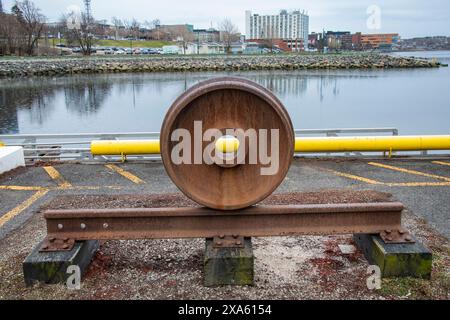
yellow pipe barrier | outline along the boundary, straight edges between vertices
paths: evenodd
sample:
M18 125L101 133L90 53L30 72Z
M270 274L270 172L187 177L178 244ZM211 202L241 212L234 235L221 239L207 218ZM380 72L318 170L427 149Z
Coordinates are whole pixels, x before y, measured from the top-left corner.
M295 147L296 152L370 152L385 151L389 152L400 151L414 151L437 150L450 150L450 136L446 136L385 136L363 137L347 137L313 138L296 138Z
M160 144L159 140L123 140L103 141L91 141L91 151L92 155L121 155L123 156L130 155L160 154Z
M343 137L309 138L296 138L295 143L295 153L352 152L387 152L391 153L395 151L414 151L437 150L450 150L450 136L375 136L371 137ZM94 155L131 155L160 154L160 147L159 140L130 140L128 141L93 141L91 144L91 153ZM237 139L221 139L216 144L216 148L221 149L225 152L232 150L236 150L239 146Z
M0 147L4 147L5 145L1 140L0 143Z

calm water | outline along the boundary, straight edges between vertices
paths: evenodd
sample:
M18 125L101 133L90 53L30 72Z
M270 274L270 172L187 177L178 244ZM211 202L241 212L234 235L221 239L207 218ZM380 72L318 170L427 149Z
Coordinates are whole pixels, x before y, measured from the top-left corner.
M248 78L261 84L273 91L285 103L296 129L380 127L397 127L401 134L450 134L450 68L422 70L350 71L343 70L323 71L211 73L143 74L119 74L38 78L14 80L0 80L0 133L74 133L159 131L166 111L177 96L197 82L218 76L231 74ZM424 52L413 55L430 58L435 57L446 64L450 61L450 52ZM402 54L410 57L413 53Z

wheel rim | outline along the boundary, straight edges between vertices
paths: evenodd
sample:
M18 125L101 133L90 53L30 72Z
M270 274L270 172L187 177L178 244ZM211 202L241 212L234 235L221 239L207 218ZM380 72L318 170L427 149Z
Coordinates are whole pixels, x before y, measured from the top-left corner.
M280 101L269 91L263 87L248 80L231 77L223 77L210 80L200 83L191 88L179 97L170 108L164 120L161 132L161 154L164 165L169 176L178 188L187 196L201 205L220 210L236 210L253 205L261 201L271 194L283 181L289 169L294 153L294 131L288 113ZM258 159L256 164L249 164L249 154L246 155L245 164L229 167L224 167L213 164L174 164L171 158L172 150L179 142L170 141L173 131L180 128L187 129L191 134L192 140L190 145L194 146L194 121L202 121L203 132L208 129L215 128L221 130L229 128L246 130L255 129L258 133L261 128L269 131L268 137L269 149L272 144L270 133L271 129L279 129L279 166L276 174L268 176L261 175L261 168L268 167ZM202 142L202 151L210 143Z

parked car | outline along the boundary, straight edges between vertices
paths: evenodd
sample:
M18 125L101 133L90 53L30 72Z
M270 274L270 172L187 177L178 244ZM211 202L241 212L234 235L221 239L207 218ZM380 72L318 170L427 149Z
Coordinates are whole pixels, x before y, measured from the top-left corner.
M114 55L125 55L126 53L127 52L122 49L118 49L114 51Z
M149 54L154 55L161 54L161 52L157 49L149 49Z

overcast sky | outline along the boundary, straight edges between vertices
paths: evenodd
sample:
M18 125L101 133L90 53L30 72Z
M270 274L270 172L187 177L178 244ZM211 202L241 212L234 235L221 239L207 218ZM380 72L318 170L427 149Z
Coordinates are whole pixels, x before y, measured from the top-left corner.
M160 1L138 0L92 0L92 8L94 17L99 20L105 19L110 20L114 15L123 19L130 19L134 17L140 21L151 20L158 18L164 24L191 23L196 28L217 27L219 21L226 17L231 19L239 28L241 32L245 34L245 9L262 14L277 13L284 8L289 10L298 9L308 11L310 18L310 31L332 30L359 31L364 33L387 32L398 32L404 38L419 36L440 35L450 36L450 1L446 0L320 0L225 0L221 1L213 0L164 0ZM83 0L33 0L50 21L56 21L67 9L71 5L83 6ZM369 16L366 11L372 5L377 5L381 10L381 30L369 30L366 23ZM9 10L13 4L15 0L2 0L5 10Z

